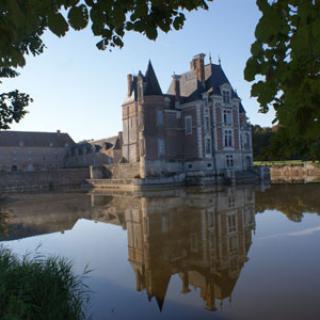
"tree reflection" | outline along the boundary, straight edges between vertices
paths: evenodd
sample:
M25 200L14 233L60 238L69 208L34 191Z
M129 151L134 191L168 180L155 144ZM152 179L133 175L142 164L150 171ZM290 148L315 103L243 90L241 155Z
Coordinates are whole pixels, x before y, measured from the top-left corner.
M287 216L291 220L297 222L301 221L305 212L320 214L320 185L314 184L301 185L297 184L298 185L274 185L269 189L263 192L256 192L256 212L263 212L266 210L278 210Z

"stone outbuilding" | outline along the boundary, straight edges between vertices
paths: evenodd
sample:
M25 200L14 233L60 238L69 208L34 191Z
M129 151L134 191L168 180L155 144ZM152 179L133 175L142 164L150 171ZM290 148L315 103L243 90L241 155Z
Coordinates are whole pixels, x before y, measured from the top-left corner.
M59 131L55 132L35 132L13 131L0 131L0 171L4 172L29 171L42 171L61 168L64 166L64 159L68 148L75 144L72 138L67 133L63 133Z

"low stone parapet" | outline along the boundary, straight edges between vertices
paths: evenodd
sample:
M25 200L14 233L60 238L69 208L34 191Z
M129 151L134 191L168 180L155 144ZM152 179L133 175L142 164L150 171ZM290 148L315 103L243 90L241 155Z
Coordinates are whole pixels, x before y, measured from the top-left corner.
M28 192L46 190L52 190L57 189L63 187L75 187L79 188L84 181L89 178L89 168L79 168L75 169L61 169L49 171L27 172L0 173L0 192Z
M320 182L320 168L319 164L313 163L307 163L291 165L272 166L270 170L271 176L271 182L275 184L288 183L316 183Z

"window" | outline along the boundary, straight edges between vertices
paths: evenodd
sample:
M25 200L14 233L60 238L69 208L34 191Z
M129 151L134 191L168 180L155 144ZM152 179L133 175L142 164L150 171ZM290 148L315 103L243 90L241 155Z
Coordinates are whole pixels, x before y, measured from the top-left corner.
M206 141L205 146L205 150L206 154L210 154L211 152L211 140L207 138Z
M172 113L168 113L167 116L167 120L168 126L169 128L173 128L175 127L176 119L176 114Z
M187 135L191 135L192 133L192 117L190 116L186 116L185 119L185 134Z
M164 140L160 138L158 140L158 157L163 157L165 153L165 147Z
M249 133L245 133L245 144L244 145L245 149L249 149L250 147L250 137Z
M140 154L142 157L145 153L145 143L144 139L140 139Z
M225 130L224 141L224 146L227 147L232 147L232 130Z
M214 227L214 214L213 212L209 212L207 213L208 225L211 229L212 228Z
M169 229L169 224L168 217L166 216L161 216L161 232L163 233L167 233Z
M252 157L248 156L246 158L246 166L248 169L251 168L252 164L251 158Z
M231 208L235 207L235 200L234 196L230 196L229 198L228 196L228 207Z
M226 155L226 166L230 168L231 166L232 168L234 164L233 155Z
M228 231L231 232L235 232L236 230L236 216L234 215L228 215Z
M234 237L230 237L229 240L229 247L230 251L234 252L235 251L238 249L238 240L236 236L232 236Z
M86 153L89 154L93 151L92 150L91 146L86 146Z
M232 125L232 114L230 110L224 110L223 114L223 118L224 124L225 125L229 126Z
M192 252L197 252L198 250L198 241L197 234L192 234L191 237L190 241L191 249Z
M161 110L157 110L156 117L156 122L158 127L162 127L163 125L163 112Z
M207 133L209 130L209 117L207 116L205 116L205 129Z
M223 101L225 104L229 104L230 102L230 92L225 90L223 92Z

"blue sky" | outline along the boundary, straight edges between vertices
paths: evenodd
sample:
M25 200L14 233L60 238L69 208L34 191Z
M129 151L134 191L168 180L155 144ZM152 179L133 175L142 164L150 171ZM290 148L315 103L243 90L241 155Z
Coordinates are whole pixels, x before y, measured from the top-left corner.
M130 33L125 36L123 49L113 49L112 52L98 50L95 45L98 39L93 36L90 29L79 32L70 31L65 38L58 38L50 33L45 34L44 40L47 47L45 53L35 58L29 57L18 78L5 81L1 90L18 89L31 95L34 101L28 108L29 112L21 122L12 126L13 130L40 131L55 131L59 129L70 134L77 141L84 139L95 139L113 135L121 130L121 104L126 94L126 74L136 73L140 70L145 71L149 59L151 59L163 91L167 91L173 72L178 74L188 70L190 61L195 54L202 52L208 55L210 51L215 64L221 56L223 68L231 83L237 90L247 111L251 123L266 126L271 125L273 115L258 114L258 103L250 96L250 84L243 79L243 72L246 61L250 55L250 47L254 39L254 30L260 16L254 0L215 0L208 11L199 10L188 14L185 26L182 31L173 31L167 34L161 33L156 41L150 41L140 34Z

